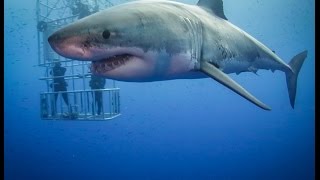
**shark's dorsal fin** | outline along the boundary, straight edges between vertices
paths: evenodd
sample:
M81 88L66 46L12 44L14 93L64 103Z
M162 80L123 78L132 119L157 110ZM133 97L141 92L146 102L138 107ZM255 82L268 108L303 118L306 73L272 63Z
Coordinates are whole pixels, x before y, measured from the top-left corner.
M197 4L197 5L207 9L210 9L213 13L222 18L226 20L228 20L225 15L224 13L223 6L223 1L221 0L199 0Z
M244 88L229 77L226 74L216 67L208 62L204 61L205 62L201 62L201 71L230 89L243 97L261 108L267 110L271 110L268 106L263 103L256 98L247 91Z

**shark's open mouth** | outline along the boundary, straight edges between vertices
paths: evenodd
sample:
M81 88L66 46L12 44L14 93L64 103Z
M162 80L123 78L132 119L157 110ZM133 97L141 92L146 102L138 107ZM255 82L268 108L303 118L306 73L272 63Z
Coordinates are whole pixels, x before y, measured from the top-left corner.
M120 55L117 55L103 59L96 61L92 61L91 68L91 72L96 73L101 73L109 71L117 68L127 63L133 56L129 54L124 54Z

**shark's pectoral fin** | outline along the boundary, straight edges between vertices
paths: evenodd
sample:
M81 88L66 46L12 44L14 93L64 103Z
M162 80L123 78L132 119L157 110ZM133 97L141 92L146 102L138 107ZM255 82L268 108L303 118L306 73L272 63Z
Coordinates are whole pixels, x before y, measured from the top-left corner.
M223 72L217 68L213 65L207 62L201 62L201 66L200 67L202 72L206 73L209 76L222 84L235 92L261 108L267 110L271 110L268 106L263 103L256 98L247 91L240 85L233 80Z

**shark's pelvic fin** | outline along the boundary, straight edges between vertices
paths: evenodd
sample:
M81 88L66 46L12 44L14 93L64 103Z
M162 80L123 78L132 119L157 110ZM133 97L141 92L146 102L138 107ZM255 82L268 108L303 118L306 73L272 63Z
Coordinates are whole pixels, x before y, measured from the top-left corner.
M247 91L240 85L233 80L223 72L217 68L213 65L208 62L202 61L200 66L201 70L209 76L222 84L235 92L248 100L261 108L267 110L271 110L268 106L263 103L256 98Z
M286 77L287 85L290 101L292 108L294 108L296 93L297 81L298 75L304 61L307 56L307 51L303 51L294 57L292 59L289 63L290 68L291 66L292 71L286 72Z
M206 9L208 9L213 13L222 18L226 20L228 20L225 15L224 13L223 6L223 1L221 0L199 0L197 4L197 5L202 7Z

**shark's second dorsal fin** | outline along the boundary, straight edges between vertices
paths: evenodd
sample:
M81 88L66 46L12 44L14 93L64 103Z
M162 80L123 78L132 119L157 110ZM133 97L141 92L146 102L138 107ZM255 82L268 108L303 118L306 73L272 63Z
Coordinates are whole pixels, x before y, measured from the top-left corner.
M228 20L225 15L224 13L223 6L223 1L221 0L199 0L197 4L199 6L209 9L215 14L220 17L226 20Z

